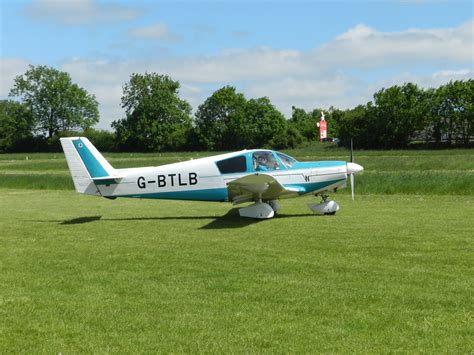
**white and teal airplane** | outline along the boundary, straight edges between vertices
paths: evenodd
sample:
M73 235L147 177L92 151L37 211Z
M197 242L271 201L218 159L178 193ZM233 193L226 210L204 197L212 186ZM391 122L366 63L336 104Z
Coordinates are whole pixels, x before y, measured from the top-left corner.
M262 218L272 218L280 208L278 200L312 194L323 197L321 203L308 205L314 212L320 214L335 214L339 207L336 202L327 199L327 193L345 187L347 177L351 176L351 187L353 192L353 175L362 171L363 167L352 162L332 161L300 162L285 154L276 151L259 149L246 150L159 166L121 169L114 169L87 138L79 137L61 138L61 142L77 193L100 196L111 199L119 197L229 202L233 204L253 203L249 206L238 209L241 217Z

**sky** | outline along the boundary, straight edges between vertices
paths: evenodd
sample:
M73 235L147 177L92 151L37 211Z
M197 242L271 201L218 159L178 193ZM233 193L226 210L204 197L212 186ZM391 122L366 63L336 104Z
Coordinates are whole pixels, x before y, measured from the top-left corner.
M15 77L24 73L30 65L47 65L69 73L73 82L95 95L99 103L100 121L96 127L109 130L111 122L125 117L121 105L122 87L133 73L154 72L167 75L181 83L179 95L190 103L194 111L215 91L226 85L233 85L249 99L266 96L289 119L293 106L309 110L318 107L348 109L371 100L375 92L385 87L413 82L424 88L437 87L452 80L474 79L474 2L467 0L383 0L351 1L347 0L293 1L248 0L234 1L160 1L38 0L28 1L0 0L0 99L7 98Z

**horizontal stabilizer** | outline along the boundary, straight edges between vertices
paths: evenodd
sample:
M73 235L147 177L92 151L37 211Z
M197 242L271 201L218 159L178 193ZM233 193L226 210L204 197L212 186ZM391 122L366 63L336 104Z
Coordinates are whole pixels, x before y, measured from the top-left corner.
M104 177L92 178L93 182L97 185L106 185L117 184L126 176L108 176Z

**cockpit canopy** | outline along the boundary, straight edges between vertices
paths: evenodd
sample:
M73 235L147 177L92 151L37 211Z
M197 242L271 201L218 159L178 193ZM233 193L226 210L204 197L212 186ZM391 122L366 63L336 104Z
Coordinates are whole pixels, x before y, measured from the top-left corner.
M240 155L229 158L216 162L216 164L221 174L267 171L271 171L285 169L290 169L297 161L297 160L285 154L279 152L267 150L254 150L256 151L245 152Z

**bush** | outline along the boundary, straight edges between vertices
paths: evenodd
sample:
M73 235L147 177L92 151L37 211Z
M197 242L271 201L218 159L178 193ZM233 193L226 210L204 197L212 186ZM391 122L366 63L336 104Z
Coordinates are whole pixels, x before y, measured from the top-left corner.
M83 135L89 139L99 151L103 151L108 152L117 151L117 146L116 137L115 133L104 130L99 130L91 128L84 130Z

